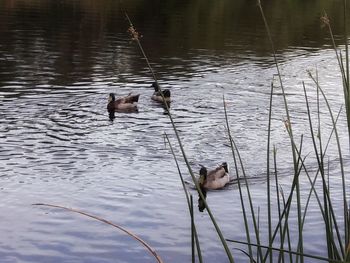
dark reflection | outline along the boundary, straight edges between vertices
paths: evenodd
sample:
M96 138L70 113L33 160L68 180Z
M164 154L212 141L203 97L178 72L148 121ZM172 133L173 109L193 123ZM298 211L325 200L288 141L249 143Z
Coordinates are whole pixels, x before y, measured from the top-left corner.
M205 209L205 204L202 198L199 195L198 204L198 208L200 212L203 212ZM206 198L207 194L207 193L206 189L202 186L200 186L202 192L205 198Z
M168 115L170 110L171 102L165 102L160 104L162 105L164 112L163 110L163 115Z
M113 122L115 118L115 112L114 111L110 111L109 114L109 119Z
M34 83L64 86L79 81L92 81L97 68L107 76L117 76L123 82L123 73L131 72L145 76L145 62L141 61L137 48L129 41L126 31L128 25L120 8L119 1L109 0L96 1L70 0L55 1L37 0L19 1L21 0L0 1L0 36L1 40L0 51L0 86L16 78ZM270 48L257 6L255 1L240 0L236 1L226 0L222 1L176 0L130 0L123 3L137 29L143 36L141 40L147 55L153 63L162 65L163 70L157 72L158 76L166 78L171 71L182 77L193 70L193 61L197 61L199 53L214 56L218 63L228 63L242 59L252 55L270 57ZM276 49L281 53L290 46L321 48L324 44L329 44L328 33L321 28L319 19L325 9L330 18L336 38L343 29L341 1L284 1L274 0L262 2L270 27ZM173 67L178 68L175 73Z

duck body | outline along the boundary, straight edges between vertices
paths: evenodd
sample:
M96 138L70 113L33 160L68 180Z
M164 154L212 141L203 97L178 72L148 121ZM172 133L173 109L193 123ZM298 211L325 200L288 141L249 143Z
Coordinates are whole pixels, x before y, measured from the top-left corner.
M155 82L153 82L151 86L152 87L154 88L154 92L152 96L151 97L152 100L159 102L164 103L164 102L169 103L171 102L171 93L169 89L160 90L159 85ZM162 95L163 93L163 97Z
M137 105L140 94L138 94L132 95L131 93L127 96L120 98L116 99L114 93L110 93L109 96L109 101L107 107L108 112L113 112L117 111L126 112L134 112L138 111Z
M208 172L206 168L202 167L200 171L200 176L199 183L201 187L207 190L214 190L222 188L227 184L229 183L230 179L228 171L227 163L225 162L215 169Z
M205 200L207 195L207 190L216 190L222 188L228 184L230 180L227 163L225 162L215 169L208 172L206 168L202 167L200 170L200 176L198 182L199 186L204 197ZM199 195L198 203L198 207L200 212L203 212L205 209L205 203L203 199Z

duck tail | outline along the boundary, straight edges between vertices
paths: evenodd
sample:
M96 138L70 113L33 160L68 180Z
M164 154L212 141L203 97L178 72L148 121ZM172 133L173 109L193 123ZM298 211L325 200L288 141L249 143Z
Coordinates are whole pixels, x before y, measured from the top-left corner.
M131 103L138 102L140 94L135 94L137 95L130 95L129 98L129 102Z
M165 89L163 92L163 96L166 98L170 98L171 94L171 93L169 89Z
M228 172L228 167L227 162L223 162L222 165L222 166L224 169L227 174Z

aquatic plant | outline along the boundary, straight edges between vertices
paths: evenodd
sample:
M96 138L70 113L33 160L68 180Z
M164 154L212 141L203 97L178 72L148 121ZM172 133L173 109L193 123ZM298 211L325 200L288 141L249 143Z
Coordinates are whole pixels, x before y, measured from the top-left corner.
M258 1L258 5L271 47L273 59L276 67L279 86L281 90L286 117L284 121L285 129L288 134L293 164L293 177L289 192L285 197L285 191L278 185L277 150L275 146L271 147L271 124L273 109L274 79L271 84L268 123L266 159L266 177L267 217L268 227L267 231L268 245L261 244L261 230L259 226L260 213L256 214L243 162L238 148L230 129L225 100L223 96L223 104L225 116L225 123L233 159L237 181L246 235L246 241L230 239L225 239L231 243L247 245L247 251L235 247L249 258L250 262L273 262L277 257L280 262L304 262L306 257L322 261L335 262L343 262L349 259L349 213L346 198L346 187L344 167L339 135L337 129L337 121L341 112L341 108L335 117L323 90L318 82L318 78L310 74L310 78L314 82L317 94L317 138L315 135L307 91L304 82L303 85L305 104L312 143L314 150L314 155L317 160L318 168L313 179L305 162L308 156L303 153L304 136L302 135L298 143L293 132L293 124L284 85L268 23L260 1ZM303 230L311 196L315 196L324 222L326 238L326 244L328 252L326 257L304 253L304 243ZM334 134L341 168L343 199L343 224L339 223L339 215L335 214L333 201L330 196L329 175L327 183L327 170L325 158L329 143ZM328 18L324 16L322 20L328 27L333 43L343 80L344 94L350 141L350 123L349 72L347 37L345 37L346 56L345 63L335 44ZM191 217L192 237L192 262L194 262L194 240L196 241L197 253L202 263L202 256L200 252L198 236L196 231L193 210L192 196L189 196L178 162L168 135L165 135L176 164L179 173L186 197ZM320 125L321 114L319 105L321 98L325 102L331 119L332 130L325 146L323 143L321 124ZM170 110L168 115L174 131L181 153L199 196L205 200L188 160ZM292 247L290 233L290 217L293 199L296 203L298 241L296 248ZM130 25L129 30L132 40L136 41L155 81L158 81L141 44L139 34L135 29L129 17L125 13ZM212 213L206 201L205 206L219 236L230 262L234 262L232 254L227 245ZM302 172L306 174L310 184L310 188L307 197L306 204L302 207L301 192L299 178ZM273 180L275 181L278 222L274 226L272 217L273 201L271 189ZM316 189L315 184L320 176L322 184L322 189ZM273 162L273 168L270 167L271 158ZM254 253L253 248L257 249L255 257ZM346 1L344 0L344 8L346 8ZM344 234L340 232L344 227Z
M230 262L234 262L233 256L221 231L219 226L216 221L213 214L210 209L206 201L205 202L205 197L198 183L190 165L186 154L180 137L172 115L167 103L164 104L168 113L169 119L173 128L177 141L187 168L189 173L190 174L197 191L203 202L212 222L224 248ZM158 82L155 74L148 59L140 41L139 34L135 28L130 18L125 11L125 15L129 23L129 27L128 32L131 33L131 39L136 42L146 62L155 82L158 86L161 95L164 101L165 100L163 92L161 87ZM193 218L193 215L190 216ZM186 188L185 189L186 192Z
M262 246L258 242L253 244L247 240L246 242L242 242L235 240L228 240L231 242L238 243L265 249L265 254L263 258L256 257L258 262L264 262L268 261L273 262L276 254L273 255L273 251L277 251L278 261L284 262L285 253L289 255L288 262L293 262L293 255L296 261L304 262L305 258L311 258L324 261L333 262L344 262L349 260L349 213L347 201L346 184L343 159L342 154L342 148L337 128L337 121L341 111L340 109L337 117L335 117L325 94L318 81L317 72L316 77L309 73L310 78L314 83L317 93L317 136L315 136L309 101L307 92L304 82L303 84L304 96L309 124L310 134L314 150L314 156L317 160L318 168L313 181L305 164L305 160L307 156L303 157L302 149L303 141L303 136L301 136L299 147L296 142L293 132L292 120L290 116L290 112L283 82L269 27L260 0L258 4L270 43L279 82L279 86L282 91L286 116L285 123L285 128L289 136L291 146L294 170L293 179L287 201L278 194L276 199L279 218L277 225L273 229L271 212L272 202L270 187L270 142L271 144L270 132L271 116L272 112L273 84L271 85L267 147L267 200L268 232L269 242L268 246ZM327 257L322 257L304 253L303 234L303 229L306 216L311 195L316 197L324 223L326 237ZM334 133L336 144L338 151L339 162L341 173L342 182L343 210L343 223L339 223L339 215L336 215L333 208L336 201L332 199L330 195L329 176L327 182L327 170L325 157L330 140ZM342 77L348 128L350 132L349 91L349 66L347 37L345 32L345 62L335 43L328 17L325 14L321 19L328 29L330 34ZM298 226L298 241L296 250L292 249L289 237L289 219L292 201L296 197L297 228ZM322 131L320 122L321 116L319 103L320 104L321 97L325 103L328 110L328 114L331 120L332 130L325 147L322 138ZM308 178L310 183L310 189L304 210L302 210L299 177L303 169ZM276 148L273 148L273 154L276 188L278 190L278 181L276 163ZM315 184L319 174L321 178L322 188L316 190ZM287 235L287 241L288 249L284 249L285 239ZM279 241L274 242L279 231ZM346 24L346 16L344 12L344 24ZM344 10L346 10L346 1L344 0ZM283 203L283 211L280 204ZM257 241L259 237L257 233L256 237ZM280 247L275 247L274 243ZM344 229L343 233L340 232Z
M260 224L260 208L256 209L240 151L231 130L228 115L229 110L223 95L223 106L226 130L228 137L240 199L245 231L246 240L236 240L232 238L225 238L212 212L198 183L188 159L172 114L166 103L165 106L168 112L168 116L174 132L177 143L188 172L192 179L198 194L204 202L208 214L221 241L229 262L234 262L232 250L229 245L245 254L250 262L303 262L310 258L320 261L333 262L349 262L350 258L349 227L350 222L346 188L346 178L343 157L342 147L337 126L338 119L342 111L342 107L335 116L326 95L318 80L317 70L315 75L309 72L309 76L314 85L317 96L316 104L317 108L316 117L317 128L314 128L315 118L312 114L308 91L304 83L302 85L307 118L313 150L313 156L316 160L318 166L313 178L310 170L305 161L310 156L302 151L305 140L303 135L298 138L294 135L292 113L288 103L286 92L268 23L261 2L258 0L258 5L271 47L273 57L277 72L278 86L282 92L285 115L284 126L289 138L292 161L293 165L291 186L282 188L279 183L277 158L278 152L277 146L272 146L271 131L271 125L274 105L275 85L275 79L272 80L269 101L266 147L266 170L267 230L261 229ZM325 244L327 248L327 257L304 252L304 228L310 202L313 196L316 200L324 222ZM325 14L321 19L330 34L332 42L342 79L348 130L350 143L350 96L348 47L346 29L344 38L345 52L345 59L336 45L328 16ZM191 219L191 244L192 262L196 262L196 255L199 262L203 262L203 258L194 215L193 197L187 189L174 147L175 143L165 134L165 138L175 162L185 195ZM332 199L329 175L329 164L326 159L326 155L331 138L335 138L335 145L337 149L340 168L342 191L342 215L337 215L334 208L336 200ZM128 32L131 38L138 46L146 62L154 80L158 84L156 75L141 44L141 34L137 31L127 13L124 13L129 23ZM320 106L321 101L325 103L331 123L332 130L325 141L321 124L322 116ZM311 188L306 190L308 199L302 201L301 188L299 179L302 172L306 176ZM59 206L46 205L79 213L109 224L107 220L99 218L80 211ZM291 241L291 231L293 227L297 228L297 239L296 247ZM133 235L131 235L145 245L160 263L161 261L156 252ZM292 212L296 213L297 225L293 226L290 222ZM244 245L247 249L235 248L235 244ZM276 208L277 219L273 217L273 208ZM267 243L263 244L262 237L268 237ZM319 180L322 186L320 189L315 186ZM344 13L344 25L346 25L346 13ZM272 188L275 188L276 195L274 198ZM346 0L344 0L344 9L346 12ZM295 210L292 205L296 203Z

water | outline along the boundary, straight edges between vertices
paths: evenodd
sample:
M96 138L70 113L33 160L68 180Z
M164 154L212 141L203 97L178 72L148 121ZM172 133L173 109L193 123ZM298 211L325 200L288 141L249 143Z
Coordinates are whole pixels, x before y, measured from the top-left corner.
M177 170L168 146L164 144L163 133L167 133L179 153L169 120L162 107L150 100L152 78L136 44L132 42L126 32L128 25L116 1L5 1L0 1L0 201L0 262L154 262L152 256L136 241L109 226L75 214L56 209L31 206L35 203L49 203L75 208L105 218L134 232L155 248L165 262L189 262L191 253L189 214ZM288 135L284 127L285 114L279 85L269 46L260 16L254 1L211 1L205 4L195 1L134 1L126 2L124 7L143 36L142 43L162 86L171 89L173 100L171 109L192 168L197 172L201 164L211 168L225 160L234 168L225 126L222 97L225 93L232 133L238 144L251 185L255 208L266 214L266 144L270 82L276 85L272 127L272 144L278 148L279 179L286 192L291 183L292 171ZM313 152L301 82L306 82L315 113L316 93L306 70L314 72L317 66L320 81L336 114L343 103L340 75L327 32L320 27L319 17L324 9L333 20L336 39L341 40L340 2L298 3L288 8L288 14L283 13L279 1L269 1L265 7L273 35L290 105L295 137L305 136L304 153ZM209 192L208 201L226 237L244 240L244 235L237 185L232 185L221 191ZM195 212L205 261L227 262L226 258L207 214ZM322 221L317 202L312 201L305 232L305 252L321 254L325 249ZM115 121L110 121L106 109L107 96L111 91L121 96L131 92L140 93L139 114L117 114ZM341 199L338 158L334 140L328 152L332 180L332 196ZM338 126L342 145L347 145L346 124L342 113ZM324 142L331 130L329 117L323 117ZM304 174L301 179L304 201L310 185ZM238 262L246 262L246 256L232 249ZM308 156L307 163L312 171L316 166L316 161ZM266 218L261 216L261 229L266 229ZM187 179L188 173L180 157L182 171ZM321 111L327 114L327 109L322 102ZM341 207L338 203L335 208L341 216ZM189 190L197 200L196 192ZM349 162L346 153L346 168Z

